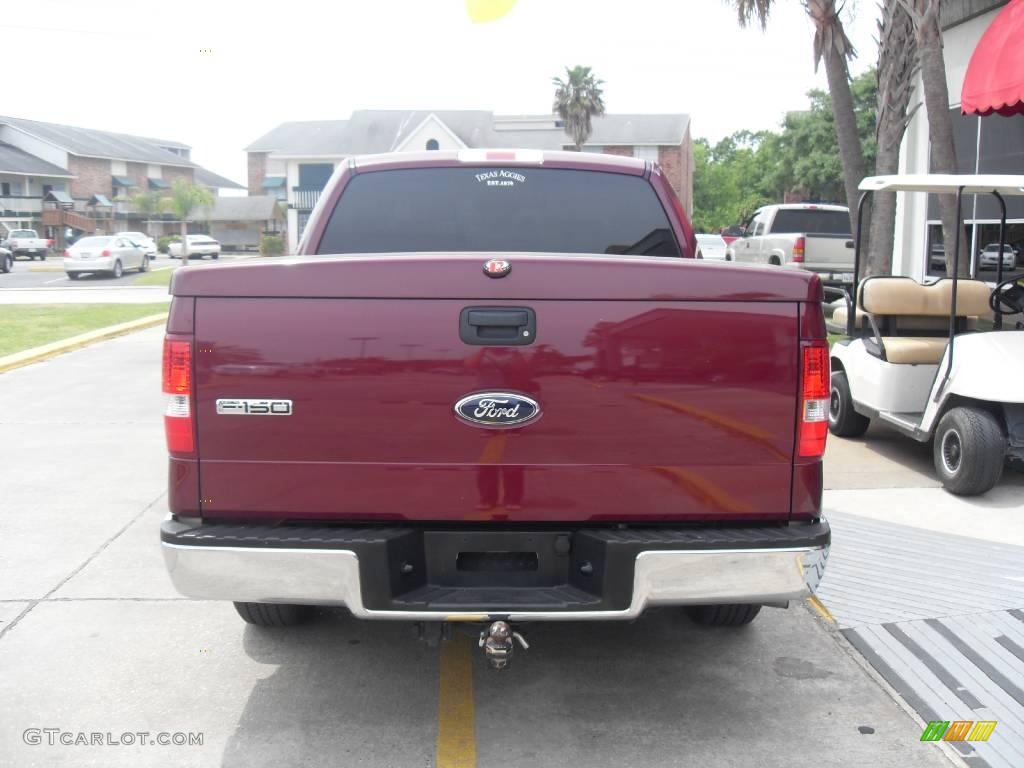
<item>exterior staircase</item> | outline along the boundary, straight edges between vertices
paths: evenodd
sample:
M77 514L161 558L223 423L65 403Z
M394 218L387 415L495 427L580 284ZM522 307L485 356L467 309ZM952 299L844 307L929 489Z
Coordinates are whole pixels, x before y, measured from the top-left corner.
M68 227L91 234L96 230L98 221L89 216L73 210L61 209L43 209L42 214L42 226Z

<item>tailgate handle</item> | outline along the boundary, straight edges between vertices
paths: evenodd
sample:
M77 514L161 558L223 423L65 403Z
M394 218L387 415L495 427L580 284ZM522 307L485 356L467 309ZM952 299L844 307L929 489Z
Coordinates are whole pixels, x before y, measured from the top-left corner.
M509 346L529 345L534 341L536 330L536 317L534 311L527 307L467 307L461 310L459 322L460 338L464 343L474 345Z

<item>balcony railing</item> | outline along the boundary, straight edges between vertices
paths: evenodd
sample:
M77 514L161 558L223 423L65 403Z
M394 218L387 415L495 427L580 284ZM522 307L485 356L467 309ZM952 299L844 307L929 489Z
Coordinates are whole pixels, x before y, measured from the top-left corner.
M298 210L307 211L312 210L315 206L322 191L320 188L314 188L292 187L292 197L290 201L291 207Z
M39 196L0 196L0 215L26 215L39 214L42 208L42 198Z

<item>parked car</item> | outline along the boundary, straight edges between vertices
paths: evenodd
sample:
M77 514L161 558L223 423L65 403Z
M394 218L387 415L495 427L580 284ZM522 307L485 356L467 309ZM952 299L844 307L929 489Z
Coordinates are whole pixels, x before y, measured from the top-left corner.
M697 246L697 258L701 258L711 260L727 260L726 251L727 244L721 236L716 234L695 234Z
M193 235L187 235L188 243L189 258L203 258L210 255L213 259L219 258L221 247L220 243L216 240L206 235L198 234ZM168 248L169 256L173 258L182 258L182 244L179 240L169 244Z
M979 253L979 269L996 269L998 265L1000 248L999 243L990 243ZM1002 253L1002 263L1003 269L1013 269L1016 265L1016 253L1010 245L1004 243Z
M137 269L140 273L148 270L149 258L141 248L128 239L120 236L89 236L80 239L64 252L64 269L69 279L76 279L81 275L87 273L105 272L119 279L126 269Z
M747 225L745 237L728 244L727 258L739 262L798 267L815 273L826 283L852 283L853 257L853 240L850 231L849 210L844 206L801 203L765 206L757 210Z
M5 247L0 246L0 273L9 273L13 268L14 257L12 252Z
M690 224L659 167L631 158L564 152L465 150L350 158L338 168L304 230L299 261L177 271L164 346L165 429L170 456L169 515L160 528L165 563L176 589L189 597L233 601L245 622L276 628L309 618L317 604L344 606L359 619L477 626L485 657L494 668L507 665L521 621L630 620L653 607L684 610L699 624L736 627L751 622L764 605L799 604L814 592L823 571L831 534L821 511L822 465L829 403L828 354L819 277L807 271L711 264L698 259Z
M739 225L731 225L720 230L720 235L727 245L731 243L735 240L744 236L745 230L743 226Z
M130 231L128 232L118 232L115 236L123 237L128 239L142 248L145 254L149 256L151 260L157 258L157 244L153 238L143 233Z
M11 230L5 245L12 253L14 257L26 256L31 260L38 259L45 260L50 249L50 241L40 238L35 230L25 229Z

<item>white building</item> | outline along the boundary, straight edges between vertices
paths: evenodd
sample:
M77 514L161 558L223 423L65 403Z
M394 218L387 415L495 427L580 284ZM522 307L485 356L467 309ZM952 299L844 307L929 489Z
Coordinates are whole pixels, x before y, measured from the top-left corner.
M960 173L1003 173L1024 174L1024 115L1004 117L997 114L981 117L961 114L960 98L967 67L982 35L1006 4L1006 0L943 0L941 6L946 74L957 155ZM941 242L941 225L936 198L922 193L901 193L898 198L892 273L921 280L930 272L927 255L932 242ZM998 204L989 195L964 197L964 214L972 254L998 238ZM929 130L926 112L922 103L908 127L901 150L900 173L929 173ZM1019 249L1024 248L1024 198L1007 198L1008 226L1007 241ZM919 76L910 104L924 101Z

